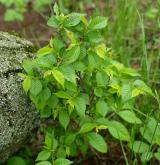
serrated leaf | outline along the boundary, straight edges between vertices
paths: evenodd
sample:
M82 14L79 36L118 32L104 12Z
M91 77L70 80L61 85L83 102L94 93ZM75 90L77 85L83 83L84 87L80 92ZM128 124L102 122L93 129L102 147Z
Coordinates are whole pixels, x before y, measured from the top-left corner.
M136 124L141 124L142 123L140 119L136 116L134 112L127 110L123 110L125 111L120 111L118 114L120 117L129 123Z
M132 89L130 84L123 83L122 86L122 94L121 92L122 97L122 101L125 102L131 99L132 97Z
M102 43L102 44L99 45L95 47L95 50L97 54L100 58L105 59L106 53L107 52L106 49L106 45Z
M65 20L63 24L65 27L72 27L78 25L80 22L80 14L78 13L70 13L72 14L68 14L66 19Z
M58 70L54 69L52 72L52 74L58 83L62 85L64 88L64 83L65 81L63 73Z
M96 111L103 117L105 117L108 112L109 112L109 108L107 103L103 100L99 100L96 104Z
M134 141L133 145L129 147L136 153L144 153L149 151L150 147L148 144L142 141Z
M51 155L51 151L43 150L45 151L41 151L38 155L36 159L36 161L41 161L48 160L49 159Z
M63 66L63 65L59 68L60 70L63 74L66 80L75 84L76 84L76 79L77 77L75 71L71 65L67 65Z
M58 28L60 24L60 22L56 16L52 16L51 19L50 17L47 23L47 25L51 27Z
M59 118L60 124L64 127L65 131L69 123L70 119L69 115L68 115L67 111L60 111L59 114Z
M134 82L134 86L147 93L153 96L154 96L154 95L150 87L149 87L141 80L135 80Z
M94 123L84 123L81 127L80 131L78 132L82 134L88 132L89 132L94 128L96 127L96 124Z
M97 16L97 17L91 19L90 24L89 22L88 28L91 30L96 30L105 28L107 25L107 19L106 18L101 16Z
M66 54L64 56L63 63L66 64L70 64L74 62L79 58L80 52L80 46L75 46L67 50Z
M53 46L55 50L59 52L65 45L62 41L62 39L61 41L58 37L54 37L52 41Z
M67 159L61 158L59 158L55 160L54 165L68 165L72 164L72 161L71 161Z
M23 88L26 94L27 94L29 90L31 87L31 78L27 76L24 80L23 83Z
M42 85L40 80L32 79L31 81L31 85L30 92L33 96L37 96L41 91L42 89Z
M121 123L116 121L109 121L108 126L109 131L111 135L117 139L124 141L129 141L130 139L129 133L125 126Z
M107 145L105 141L102 136L93 132L92 133L88 133L87 135L88 139L90 145L98 151L102 153L106 153L107 151Z

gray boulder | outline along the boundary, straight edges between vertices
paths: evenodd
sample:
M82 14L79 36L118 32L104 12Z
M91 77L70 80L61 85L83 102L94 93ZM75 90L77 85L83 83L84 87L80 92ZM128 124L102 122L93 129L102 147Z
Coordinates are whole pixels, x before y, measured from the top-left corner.
M25 40L19 38L13 35L6 33L0 32L0 164L6 161L10 155L17 151L26 140L31 133L33 129L37 126L37 121L38 116L36 111L33 105L29 101L23 91L21 83L22 80L18 77L17 73L22 71L21 64L24 59L29 57L33 57L33 55L30 51L33 47L31 43Z

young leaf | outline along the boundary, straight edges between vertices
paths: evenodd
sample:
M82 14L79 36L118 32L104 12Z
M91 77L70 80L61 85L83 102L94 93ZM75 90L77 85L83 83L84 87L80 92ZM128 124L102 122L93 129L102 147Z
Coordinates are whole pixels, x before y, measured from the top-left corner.
M97 54L100 58L105 59L106 54L107 50L106 52L106 48L105 44L101 44L97 46L96 45L95 50Z
M54 69L52 72L52 74L58 83L62 85L64 88L64 83L65 81L63 73L58 70Z
M88 133L87 135L89 142L90 145L98 151L102 153L106 153L107 151L107 145L102 136L93 132L92 133Z
M107 19L106 18L101 16L97 16L97 17L91 19L90 24L89 22L88 28L91 30L96 30L105 28L107 25Z
M27 76L24 80L23 83L23 88L26 94L27 94L27 93L31 87L31 78Z
M69 123L70 119L69 115L68 115L67 111L60 111L59 114L59 118L60 124L64 127L65 131Z
M123 111L120 111L118 114L120 117L129 123L136 124L141 124L142 123L140 119L136 116L134 112L127 110Z
M61 158L59 158L55 160L54 165L68 165L72 164L72 161L71 161L67 159Z
M146 153L142 153L141 157L141 161L144 163L149 162L147 161L151 160L152 156L153 158L153 153L151 152L144 152Z
M42 89L42 85L40 80L32 79L31 82L31 86L30 91L33 96L37 96L41 91Z
M45 151L41 151L38 155L36 159L36 161L41 161L48 160L49 159L51 155L51 151L43 150Z

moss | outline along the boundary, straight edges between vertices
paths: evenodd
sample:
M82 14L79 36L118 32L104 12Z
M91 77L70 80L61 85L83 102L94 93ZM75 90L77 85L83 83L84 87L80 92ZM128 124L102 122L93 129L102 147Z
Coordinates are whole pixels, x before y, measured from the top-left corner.
M20 147L31 132L37 125L37 113L33 105L29 101L25 95L22 89L21 84L21 79L17 76L17 72L21 70L21 65L22 61L26 58L33 57L33 54L27 51L26 47L32 47L31 43L25 40L19 38L15 36L10 35L7 33L0 33L0 83L1 81L0 90L0 163L6 161L9 156L20 148Z

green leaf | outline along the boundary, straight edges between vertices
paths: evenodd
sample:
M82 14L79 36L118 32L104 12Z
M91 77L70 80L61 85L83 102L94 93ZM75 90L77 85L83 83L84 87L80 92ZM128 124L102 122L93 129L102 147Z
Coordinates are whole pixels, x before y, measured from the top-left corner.
M36 161L41 161L48 160L49 159L51 155L51 151L43 150L45 151L41 151L38 155L36 159Z
M154 153L155 158L160 161L160 152L155 152L157 153Z
M59 14L59 8L56 2L53 7L53 10L57 17Z
M76 137L76 136L77 135L72 133L68 135L65 139L65 145L71 145L74 141Z
M62 39L61 41L58 37L54 37L53 41L52 39L54 49L59 52L65 45L62 41Z
M60 146L56 152L56 157L59 158L65 158L66 156L66 151L63 146Z
M47 25L51 27L58 28L60 24L60 22L56 16L52 16L51 19L50 17L47 23Z
M121 93L122 97L122 101L125 102L131 99L132 97L132 92L131 85L129 84L124 84L123 82L122 87L122 95Z
M65 81L63 73L58 70L54 69L53 68L52 74L58 83L62 85L64 88L64 83Z
M150 87L147 86L143 81L139 80L135 80L134 82L134 86L135 86L141 90L153 96L154 96L154 95Z
M102 136L93 132L92 133L88 133L87 135L89 142L90 145L98 151L102 153L106 153L107 151L107 145Z
M159 121L157 121L153 118L149 118L148 122L144 125L146 126L140 128L140 132L143 137L150 143L152 144L156 144L160 145L160 128Z
M41 161L41 162L34 164L37 165L53 165L48 161Z
M67 111L60 111L59 114L59 118L60 124L64 127L65 131L69 123L70 119L69 115L68 115Z
M23 88L26 94L27 94L27 93L31 87L31 78L27 76L24 80L23 83Z
M66 80L75 84L76 84L76 80L77 76L76 76L74 68L70 65L65 66L67 65L63 66L64 65L60 66L59 70L60 68L60 70L63 74Z
M71 161L67 159L61 158L59 158L55 160L54 165L68 165L72 164L72 161Z
M80 22L80 14L78 13L70 13L72 14L68 14L66 19L65 20L63 24L65 27L72 27L78 25Z
M41 57L45 55L51 54L53 50L53 48L50 48L48 45L38 50L37 55L39 57Z
M141 124L142 123L140 119L136 116L134 112L127 110L123 110L125 111L120 111L118 114L120 117L129 123L136 124Z
M106 49L106 45L102 43L102 44L99 45L95 47L95 50L97 54L100 58L105 59L106 53L107 52Z
M80 131L78 132L82 134L88 132L89 132L94 128L96 127L96 124L94 123L84 123L81 127Z
M7 165L27 165L27 164L23 158L16 156L12 156L14 157L9 158L7 162Z
M150 147L147 143L140 141L134 141L133 146L130 146L131 149L136 153L144 153L149 151Z
M103 93L103 92L102 88L98 87L95 87L94 90L94 94L98 97L102 97Z
M40 80L32 79L31 82L31 86L30 91L33 96L37 96L41 91L42 89L42 85Z
M98 71L96 75L96 78L97 86L102 87L106 87L106 86L108 82L108 77L105 73L101 72Z
M91 19L90 24L89 22L88 28L91 30L96 30L105 28L107 25L107 19L106 18L101 16L97 16L97 17Z
M121 123L116 121L110 121L108 127L110 134L117 139L124 141L129 141L130 139L129 133L125 126Z
M72 48L68 49L64 57L63 58L63 63L66 64L70 64L74 62L79 58L80 52L80 46L73 46Z
M53 94L59 98L69 99L71 97L67 92L61 91L59 91Z
M101 100L99 100L96 104L96 111L103 117L105 117L108 112L109 112L109 108L107 103L105 101Z
M146 153L142 153L141 157L141 161L145 163L149 161L149 159L150 161L153 156L153 153L151 152L144 152Z
M74 97L74 101L73 99L75 107L78 115L81 117L85 117L86 104L86 100L85 102L84 98L80 97L76 97L75 99Z
M97 43L101 42L103 38L102 37L100 32L94 31L92 31L87 34L88 40L89 42L93 43Z

